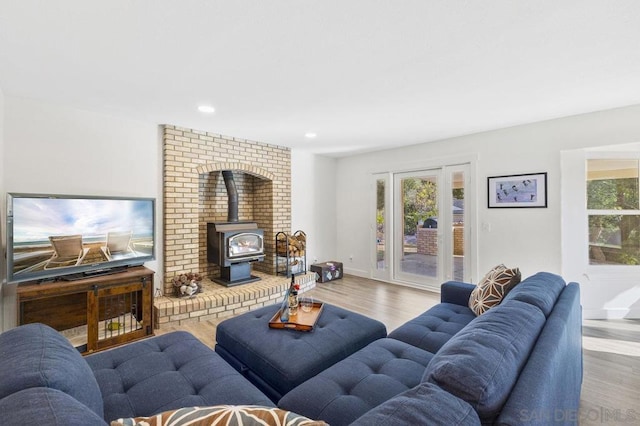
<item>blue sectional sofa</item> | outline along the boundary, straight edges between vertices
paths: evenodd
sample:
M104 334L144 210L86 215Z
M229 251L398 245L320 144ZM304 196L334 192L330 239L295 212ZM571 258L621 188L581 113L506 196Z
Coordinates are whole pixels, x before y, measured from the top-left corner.
M523 424L577 424L582 374L581 316L579 286L575 283L566 284L561 277L548 273L538 273L515 286L499 305L476 317L467 305L474 285L450 281L442 286L441 303L395 330L387 337L374 342L293 389L279 401L278 406L311 418L324 420L333 426L347 425L472 424L518 425Z
M509 292L500 305L477 317L466 307L474 285L450 281L442 286L441 303L382 338L376 340L289 391L277 402L280 408L337 426L350 424L358 426L384 425L577 424L582 376L580 289L576 283L565 284L561 277L547 273L539 273L524 280ZM212 350L186 332L175 332L83 357L56 331L41 324L31 324L10 330L0 335L0 424L103 425L116 418L146 416L181 407L233 404L274 406L267 397Z

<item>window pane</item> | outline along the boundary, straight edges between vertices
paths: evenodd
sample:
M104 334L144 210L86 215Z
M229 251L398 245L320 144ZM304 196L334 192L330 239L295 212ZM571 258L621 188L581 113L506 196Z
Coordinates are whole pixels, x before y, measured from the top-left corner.
M385 180L379 179L377 182L377 195L376 218L376 250L377 256L376 269L384 270L386 268L385 263L385 224L386 218L385 195L386 191L385 186Z
M437 223L438 217L437 194L437 176L422 176L401 179L401 194L403 206L402 215L403 226L402 255L399 270L404 273L427 276L434 278L438 276L438 258L439 252Z
M619 210L636 210L640 208L639 197L638 173L639 161L635 160L592 159L587 161L587 209L593 209L608 210L612 209Z
M453 234L452 238L453 244L453 276L454 280L463 281L464 277L464 207L465 199L464 194L465 186L464 172L452 172L452 199L453 203L452 210L453 218L452 223L453 225L452 230Z
M589 263L595 265L605 264L624 265L640 265L640 215L589 215Z

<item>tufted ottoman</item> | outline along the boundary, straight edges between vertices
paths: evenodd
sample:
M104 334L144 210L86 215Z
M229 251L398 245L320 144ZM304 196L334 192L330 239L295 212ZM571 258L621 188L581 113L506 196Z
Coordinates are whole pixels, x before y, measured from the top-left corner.
M386 337L386 327L380 322L356 313L325 303L322 313L315 326L311 332L269 328L268 324L279 308L279 305L267 306L224 321L217 326L215 351L245 376L275 402L293 388L374 341Z

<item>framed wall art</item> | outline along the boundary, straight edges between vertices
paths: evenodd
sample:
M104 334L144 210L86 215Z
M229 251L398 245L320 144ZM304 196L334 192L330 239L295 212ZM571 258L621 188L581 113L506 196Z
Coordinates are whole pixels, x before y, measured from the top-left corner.
M488 208L547 208L547 172L542 173L524 174L488 177Z

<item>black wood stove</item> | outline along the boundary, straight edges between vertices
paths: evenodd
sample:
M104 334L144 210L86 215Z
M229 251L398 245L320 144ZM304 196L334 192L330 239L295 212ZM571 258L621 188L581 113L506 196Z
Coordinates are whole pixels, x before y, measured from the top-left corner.
M238 195L231 171L222 171L228 197L228 222L216 222L207 224L207 260L220 266L220 278L213 278L215 282L228 286L243 284L259 280L259 277L251 275L251 262L262 261L264 257L263 229L259 229L256 222L242 222L238 220Z

